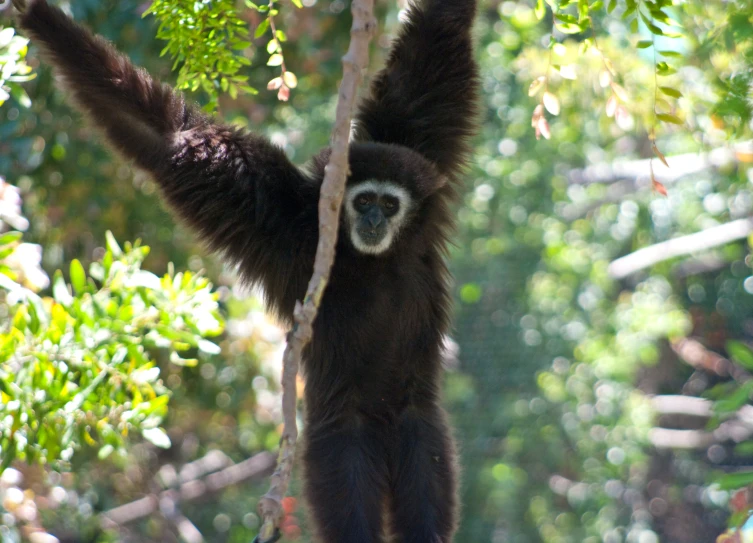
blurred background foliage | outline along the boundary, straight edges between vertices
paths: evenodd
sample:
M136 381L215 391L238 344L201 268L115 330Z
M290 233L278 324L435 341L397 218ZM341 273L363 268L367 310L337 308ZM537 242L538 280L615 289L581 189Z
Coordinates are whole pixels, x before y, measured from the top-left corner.
M458 433L463 463L463 521L456 541L578 543L751 541L749 485L753 482L753 350L753 149L750 145L753 91L753 4L744 0L721 2L482 1L476 31L483 86L482 127L458 212L460 229L452 255L456 316L444 395ZM257 524L255 504L265 485L263 468L240 484L192 501L161 500L153 512L114 529L102 528L102 512L172 487L190 468L222 451L216 470L276 449L280 418L277 385L283 332L265 316L257 294L236 286L233 273L203 251L162 209L150 180L106 151L99 136L69 107L48 69L14 32L8 1L0 2L0 176L0 219L5 227L0 242L0 446L4 462L0 476L0 537L4 541L128 541L250 541ZM247 23L247 32L231 31L235 59L212 71L212 88L202 82L195 97L237 124L265 133L300 164L328 141L350 20L343 0L303 0L301 10L285 2L271 11L248 1L230 18ZM147 3L81 0L60 4L157 76L175 82L170 54L185 55L188 32L166 49ZM380 66L399 23L399 4L378 2L380 27L372 47L371 74ZM286 502L285 534L290 540L309 541L302 509L293 497ZM120 277L117 290L110 285L113 264ZM186 2L158 1L163 11ZM74 351L75 365L64 360L64 350ZM228 3L203 1L209 11ZM134 417L139 404L155 409ZM231 83L244 92L229 96Z

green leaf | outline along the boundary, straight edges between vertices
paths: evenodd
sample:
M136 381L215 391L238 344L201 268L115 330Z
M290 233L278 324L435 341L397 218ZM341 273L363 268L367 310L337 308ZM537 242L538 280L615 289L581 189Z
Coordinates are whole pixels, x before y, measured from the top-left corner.
M663 31L659 27L654 24L652 20L647 17L643 12L639 10L638 12L641 18L648 29L652 34L659 35L663 35Z
M675 58L681 58L684 56L680 53L675 51L667 50L658 50L657 52L661 55L666 57Z
M8 27L0 30L0 48L6 47L11 41L15 33L14 28Z
M642 49L647 48L653 46L653 42L649 40L640 40L636 45L637 49Z
M53 280L53 297L57 302L66 307L72 304L73 298L69 292L61 271L57 270L54 275Z
M749 401L750 395L753 390L753 381L748 381L721 399L717 400L714 404L714 412L720 414L725 414L734 413Z
M558 20L564 23L568 23L577 25L578 24L578 20L573 16L568 14L561 13L557 13L553 16Z
M659 89L661 92L667 95L675 98L679 98L682 97L682 93L678 90L671 87L664 86L660 86Z
M611 13L613 12L617 5L617 1L615 0L610 0L607 9L608 13L612 14Z
M201 351L213 355L221 354L221 350L220 346L210 341L202 339L198 341L198 347Z
M270 23L269 19L264 19L259 25L256 30L254 34L254 38L258 38L265 34L268 29L270 25Z
M271 55L267 63L268 66L280 66L283 62L283 57L281 54L277 53L272 55Z
M537 0L537 2L534 11L535 15L538 20L542 20L544 18L546 11L545 7L544 0Z
M100 448L98 452L98 459L103 460L110 456L114 451L114 447L112 445L108 444Z
M716 478L716 482L722 490L731 490L741 488L751 484L753 484L753 471L742 471L740 472L724 474Z
M178 366L193 367L198 364L198 359L188 359L180 357L175 351L171 352L171 353L169 358L170 362Z
M72 259L70 266L70 273L71 283L73 287L77 294L82 293L86 288L86 275L83 267L81 263L78 259Z
M672 114L662 113L656 115L657 119L669 123L673 124L680 125L684 124L682 120L678 117Z
M273 37L267 44L266 49L268 54L273 54L279 51L280 51L280 45L277 39Z
M587 18L589 13L588 8L588 1L586 0L578 0L578 13L580 17L581 21L582 20Z
M726 349L730 357L735 361L749 370L753 370L753 349L741 341L731 340L726 343Z
M0 236L0 246L7 245L15 242L20 240L23 236L22 232L16 231L10 231Z
M664 76L675 74L677 71L676 69L666 63L666 62L661 61L656 63L656 69L658 74Z
M106 242L107 248L112 254L112 256L117 258L123 255L122 250L118 244L112 232L108 230L105 235L106 237Z
M556 28L561 32L565 34L577 34L583 31L581 27L576 23L556 23Z
M16 101L23 107L28 109L32 104L31 100L26 92L23 88L15 84L11 86L11 94Z

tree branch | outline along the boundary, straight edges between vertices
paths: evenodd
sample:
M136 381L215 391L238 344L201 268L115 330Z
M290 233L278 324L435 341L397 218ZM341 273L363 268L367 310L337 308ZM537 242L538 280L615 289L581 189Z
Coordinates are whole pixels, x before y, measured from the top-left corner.
M627 161L617 161L610 163L594 164L585 168L571 170L568 174L568 181L572 184L612 183L625 180L637 185L644 181L647 187L650 183L649 164L651 158ZM707 153L690 153L666 157L670 168L658 170L663 184L669 184L685 176L697 173L710 168L722 168L738 161L736 150L725 147L714 149Z
M329 279L331 267L335 257L340 211L348 169L348 155L350 126L358 88L368 61L368 46L377 21L373 18L373 0L353 0L351 11L353 17L350 46L342 60L344 72L340 87L331 147L331 153L320 192L319 211L319 239L313 272L303 304L297 302L294 314L294 325L288 336L288 342L283 358L283 411L284 425L277 466L271 478L270 489L259 501L259 511L263 521L258 539L263 543L274 539L283 512L282 503L290 481L298 432L296 421L296 380L302 352L311 339L313 332L312 328L321 300Z
M643 248L615 260L609 265L608 272L613 279L622 279L636 272L673 258L714 248L744 238L753 233L753 218L744 218L720 225L692 234L672 239Z
M721 377L725 377L730 376L737 381L742 383L751 379L751 374L737 364L706 348L703 344L696 340L691 338L683 338L670 343L672 350L685 362L694 368L709 372Z
M744 405L736 412L735 417L720 424L716 429L709 431L690 429L675 429L655 427L650 430L648 437L652 445L657 448L680 449L698 449L705 448L715 443L723 443L729 441L737 443L747 440L753 435L753 405ZM682 415L707 419L713 415L713 403L709 400L690 396L670 395L656 396L651 399L652 407L658 415Z
M148 516L168 504L174 505L182 501L189 501L201 498L208 494L218 492L228 487L267 474L274 464L274 455L264 452L205 476L207 470L213 470L218 464L219 455L212 451L203 459L183 468L179 477L166 478L165 484L172 485L180 480L180 484L156 494L152 494L102 513L100 524L104 529L113 529Z

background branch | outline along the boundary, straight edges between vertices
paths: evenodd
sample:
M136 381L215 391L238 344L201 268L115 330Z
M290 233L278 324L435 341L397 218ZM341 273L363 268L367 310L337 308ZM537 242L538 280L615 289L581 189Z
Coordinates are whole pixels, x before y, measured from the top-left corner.
M204 458L186 466L181 471L180 476L165 479L163 468L157 475L163 484L173 486L157 494L151 494L134 501L104 512L101 516L101 526L106 529L113 529L146 517L169 504L174 506L183 501L195 500L248 480L264 476L274 467L274 455L267 452L260 453L243 461L207 475L207 471L217 467L222 457L227 458L223 454L213 451Z
M297 303L294 314L294 325L288 336L288 342L283 358L283 410L284 426L277 466L271 478L270 489L259 501L259 512L263 520L259 536L261 543L273 540L283 512L282 501L287 491L291 475L298 432L296 420L296 380L302 352L311 339L313 323L330 275L331 267L335 257L340 211L348 169L348 157L350 126L358 88L368 61L368 46L376 24L373 14L373 0L353 0L351 10L353 19L350 46L342 60L344 73L340 87L331 146L331 153L320 192L319 211L319 238L313 273L303 303Z
M643 248L613 261L609 266L608 271L610 276L615 279L622 279L636 272L673 258L714 248L744 238L753 233L753 219L746 218L736 220L695 233L672 239Z

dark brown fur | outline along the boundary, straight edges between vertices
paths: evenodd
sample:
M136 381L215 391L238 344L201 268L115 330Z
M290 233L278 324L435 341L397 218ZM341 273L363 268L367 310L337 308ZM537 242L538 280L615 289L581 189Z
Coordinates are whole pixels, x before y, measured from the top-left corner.
M427 0L412 9L384 68L376 78L357 115L355 141L351 148L349 185L367 179L388 180L404 187L414 198L413 212L391 248L376 257L357 253L343 227L332 275L304 361L306 417L304 440L305 490L320 539L329 543L372 543L381 540L383 504L389 504L390 531L404 543L446 543L452 540L457 515L455 451L439 398L442 340L448 328L450 300L444 254L453 219L448 207L454 198L454 182L469 156L468 139L474 127L477 69L472 54L470 31L475 13L475 0ZM282 151L263 137L238 131L201 113L178 94L135 67L102 38L93 35L43 0L32 1L21 17L21 24L62 76L79 107L103 130L114 147L154 176L169 207L213 249L238 265L243 281L263 285L269 306L289 324L295 300L301 298L311 272L317 239L317 199L328 151L320 153L307 173L292 165Z

